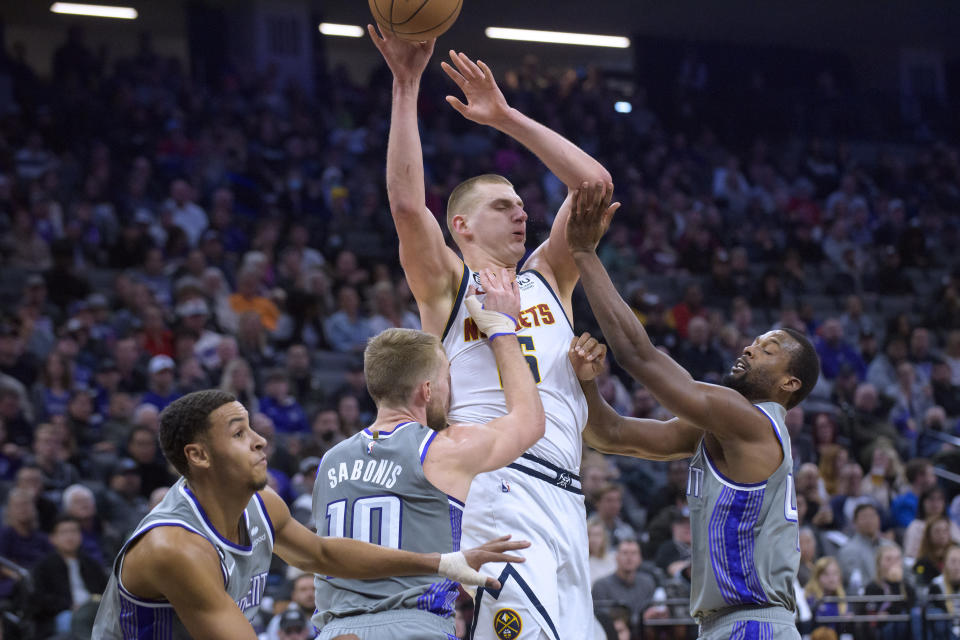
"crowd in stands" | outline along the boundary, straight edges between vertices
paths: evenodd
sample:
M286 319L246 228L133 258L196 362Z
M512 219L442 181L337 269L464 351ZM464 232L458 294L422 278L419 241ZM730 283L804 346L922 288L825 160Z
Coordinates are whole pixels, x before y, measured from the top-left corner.
M22 612L48 636L87 616L126 535L175 479L157 446L158 412L186 392L215 386L235 393L249 410L253 427L269 441L271 483L302 521L309 522L313 473L324 451L365 426L376 410L364 387L361 355L367 339L387 327L420 327L401 269L383 182L390 99L389 73L383 68L363 82L339 68L324 76L316 96L277 83L276 74L231 67L205 84L191 78L178 61L155 54L147 35L133 58L110 59L73 28L54 56L51 78L39 78L25 61L22 46L0 54L0 75L10 80L0 127L0 473L4 496L0 556L28 570L0 567L0 611ZM788 412L799 517L801 629L812 633L818 616L913 611L919 592L950 595L960 591L960 510L957 483L939 480L933 468L960 474L960 222L960 151L948 142L892 146L816 138L744 139L696 125L695 113L668 129L636 91L631 114L614 112L615 95L596 69L551 73L529 60L516 69L496 70L509 103L573 140L611 170L622 206L601 249L601 258L654 340L700 380L716 381L754 335L773 327L793 327L812 336L822 363L821 381L809 400ZM654 463L586 451L581 474L588 505L592 581L597 610L616 638L637 637L641 622L686 615L686 607L672 602L689 594L690 539L686 462ZM464 178L492 171L510 177L526 205L531 250L546 235L567 188L513 141L461 119L442 99L449 90L437 68L425 75L420 108L429 208L442 222L447 193ZM271 621L265 611L257 629L268 639L309 638L313 587L276 562L266 595L291 606ZM610 363L599 382L604 396L622 415L666 417L654 398ZM828 623L833 632L896 638L914 622ZM822 600L847 594L902 594L903 602L860 605ZM575 302L578 331L596 329L583 296ZM30 582L41 597L20 601ZM677 104L688 104L678 81ZM949 598L940 608L960 611Z

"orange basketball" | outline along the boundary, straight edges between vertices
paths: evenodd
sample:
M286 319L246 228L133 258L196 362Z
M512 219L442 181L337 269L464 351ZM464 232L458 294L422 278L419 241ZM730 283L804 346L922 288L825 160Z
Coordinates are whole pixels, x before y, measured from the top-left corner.
M367 0L374 18L382 30L387 31L399 38L412 41L422 41L437 37L446 31L455 21L461 10L462 0Z

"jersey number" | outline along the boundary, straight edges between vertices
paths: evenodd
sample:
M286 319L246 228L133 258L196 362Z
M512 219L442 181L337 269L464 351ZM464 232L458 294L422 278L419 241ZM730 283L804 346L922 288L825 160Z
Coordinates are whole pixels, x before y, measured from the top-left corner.
M351 538L396 549L400 548L401 538L402 502L398 496L370 496L356 499L353 504L351 522L352 528ZM346 537L346 522L347 500L343 499L328 504L326 512L327 528L327 537Z
M785 519L790 522L798 523L799 518L798 513L794 480L792 473L787 475L787 479L785 495L784 512ZM796 551L800 552L799 531L799 525L797 531L797 544Z
M538 385L541 381L541 376L537 357L533 353L535 350L534 340L532 336L525 336L517 335L517 339L521 347L521 351L525 354L524 357L527 362L535 382ZM500 387L503 388L502 377L498 367L498 375L500 382Z

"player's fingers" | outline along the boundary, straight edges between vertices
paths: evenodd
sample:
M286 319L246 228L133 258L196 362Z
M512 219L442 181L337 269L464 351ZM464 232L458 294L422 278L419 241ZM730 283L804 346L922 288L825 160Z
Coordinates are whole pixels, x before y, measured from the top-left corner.
M447 103L462 115L466 115L467 110L467 106L457 98L449 95L445 98Z
M477 286L472 284L468 287L467 297L473 296L477 294L478 290Z
M451 60L459 71L466 79L470 80L472 75L471 71L464 61L462 55L451 49L449 53Z
M442 69L462 90L466 82L466 81L460 73L445 61L440 63Z
M603 218L604 226L609 226L613 216L620 207L621 203L617 202L610 205L606 210Z
M378 49L382 51L382 44L384 40L382 36L378 33L376 28L371 24L367 24L367 30L373 42Z
M592 339L591 335L587 331L579 336L576 340L576 348L579 354L582 355L585 353L585 345Z
M482 61L478 59L476 62L477 65L481 70L484 75L485 79L492 82L493 80L493 73L486 64Z
M494 578L489 576L485 576L486 580L485 586L489 589L497 590L501 589L501 585L499 581Z
M482 70L464 53L460 52L459 55L470 75L469 77L473 80L482 80L484 76Z

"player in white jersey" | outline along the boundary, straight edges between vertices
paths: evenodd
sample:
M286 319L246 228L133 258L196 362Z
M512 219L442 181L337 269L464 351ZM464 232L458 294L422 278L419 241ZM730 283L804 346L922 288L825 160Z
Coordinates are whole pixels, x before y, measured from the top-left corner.
M470 491L463 520L464 543L503 529L533 542L524 565L503 565L501 591L478 590L473 638L583 639L593 623L583 498L576 472L580 465L581 433L586 417L586 404L565 351L573 335L571 324L571 295L579 275L565 242L565 224L570 208L569 195L555 218L549 238L533 252L517 276L522 298L518 336L539 388L546 416L546 436L506 469L476 477ZM478 271L487 268L515 270L525 251L527 213L511 182L501 176L485 175L468 180L452 190L447 207L447 225L464 259L446 245L441 228L425 204L424 173L417 119L419 81L432 53L434 40L416 44L379 34L370 26L370 36L393 72L393 104L387 160L387 190L400 245L400 259L420 311L423 330L441 336L450 359L452 382L451 421L480 422L503 416L506 410L494 361L462 307L463 296ZM451 96L446 99L463 117L506 133L534 153L571 190L585 180L610 182L609 173L586 153L556 133L509 107L486 64L451 51L452 65L443 62L443 69L465 94L466 104Z
M590 305L619 363L676 417L667 421L621 417L603 400L592 377L599 371L604 352L587 333L571 345L571 356L582 379L590 414L584 441L599 450L657 460L683 459L692 456L687 491L692 527L691 613L700 624L701 639L737 638L744 640L800 640L794 621L795 601L792 585L799 561L799 535L789 439L784 420L785 412L802 401L816 384L820 367L815 349L804 335L792 329L773 330L755 338L722 379L723 386L699 382L651 342L640 321L616 291L595 250L618 205L610 205L612 192L601 184L585 185L575 195L566 236L581 273ZM584 375L584 359L596 364L592 375Z

